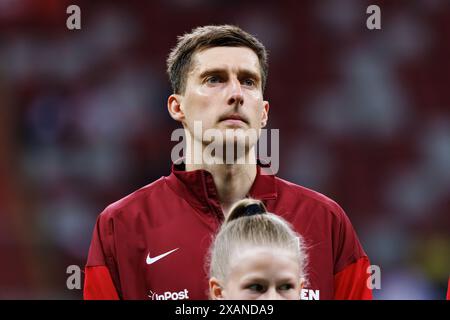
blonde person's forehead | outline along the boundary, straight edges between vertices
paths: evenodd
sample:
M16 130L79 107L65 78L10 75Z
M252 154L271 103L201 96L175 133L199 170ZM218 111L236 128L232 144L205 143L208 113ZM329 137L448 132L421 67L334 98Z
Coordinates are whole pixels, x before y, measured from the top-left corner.
M251 277L255 278L269 275L272 277L279 279L297 277L301 277L300 262L295 254L289 250L285 250L278 248L262 247L253 249L247 248L234 253L231 258L227 278L229 279L233 278L243 280L244 278Z
M242 261L246 259L253 259L256 265L260 262L270 261L279 257L291 259L297 263L298 263L298 257L296 253L292 250L287 249L274 246L261 246L249 245L239 246L239 250L233 250L231 259L230 268L232 268L238 264Z

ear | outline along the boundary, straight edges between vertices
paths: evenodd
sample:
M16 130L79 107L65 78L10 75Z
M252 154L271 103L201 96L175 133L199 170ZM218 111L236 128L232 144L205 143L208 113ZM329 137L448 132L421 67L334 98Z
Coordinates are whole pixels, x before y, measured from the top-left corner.
M167 105L169 113L174 120L182 122L185 118L185 115L183 109L181 105L182 96L177 94L173 94L169 96L167 103Z
M261 128L263 128L267 125L268 119L268 114L270 106L268 101L263 101L263 111L261 121Z
M300 279L300 289L301 291L304 287L305 283L305 279L303 277L301 278Z
M223 294L223 289L218 279L214 277L211 277L209 281L209 286L210 296L212 300L222 300L224 299Z
M302 291L305 285L305 280L302 276L299 281L300 285L298 299L301 300L302 300Z

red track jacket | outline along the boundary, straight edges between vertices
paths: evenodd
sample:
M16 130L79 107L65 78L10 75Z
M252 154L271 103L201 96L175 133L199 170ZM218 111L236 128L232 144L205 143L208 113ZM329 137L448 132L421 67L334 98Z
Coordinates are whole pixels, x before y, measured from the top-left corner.
M94 230L85 271L84 299L208 299L208 273L205 266L205 258L212 240L224 218L212 175L204 170L186 172L183 165L173 165L171 174L144 187L107 207L99 216ZM262 200L269 211L279 215L291 223L297 232L305 238L309 262L307 272L310 286L302 290L302 299L372 299L372 291L367 285L369 261L346 214L335 202L321 194L270 175L262 175L263 166L258 163L256 179L249 193L250 197Z

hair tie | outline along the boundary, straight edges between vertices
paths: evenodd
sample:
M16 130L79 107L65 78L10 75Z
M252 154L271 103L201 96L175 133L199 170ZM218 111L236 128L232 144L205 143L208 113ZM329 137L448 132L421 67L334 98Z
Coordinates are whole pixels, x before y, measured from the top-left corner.
M245 207L244 214L244 216L251 216L265 213L265 210L258 204L254 203Z

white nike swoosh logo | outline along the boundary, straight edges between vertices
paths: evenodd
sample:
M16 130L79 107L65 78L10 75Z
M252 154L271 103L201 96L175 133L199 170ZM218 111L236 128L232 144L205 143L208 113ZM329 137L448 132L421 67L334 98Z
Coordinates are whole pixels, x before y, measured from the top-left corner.
M165 253L152 258L150 257L150 253L147 255L146 262L148 265L152 264L168 255L175 251L179 249L180 248L177 248Z

